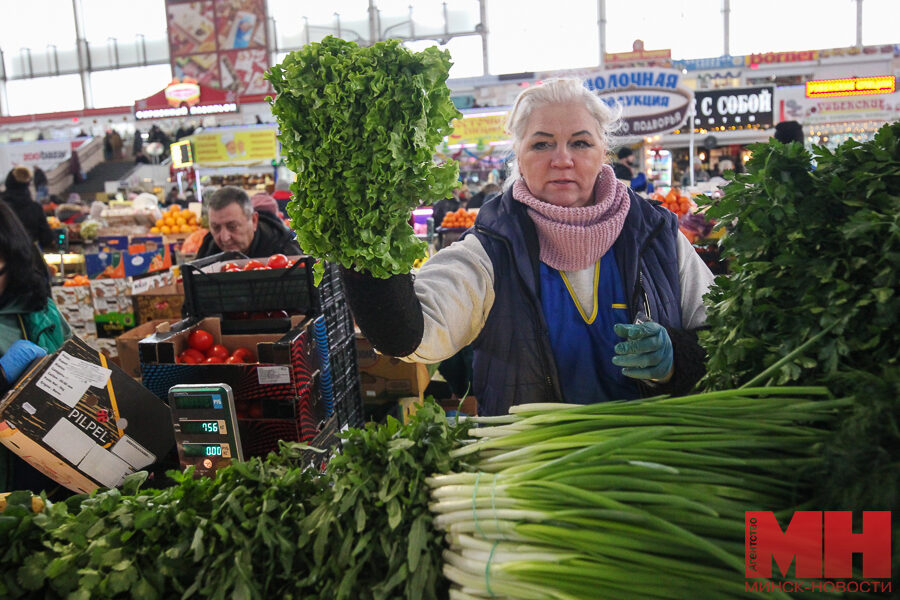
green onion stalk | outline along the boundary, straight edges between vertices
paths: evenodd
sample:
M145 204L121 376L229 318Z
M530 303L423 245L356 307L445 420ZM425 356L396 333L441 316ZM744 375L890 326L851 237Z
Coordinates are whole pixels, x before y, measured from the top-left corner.
M471 418L478 425L452 454L467 470L429 477L435 528L445 533L449 547L444 551L444 575L454 583L450 599L502 598L569 600L615 598L747 598L744 586L744 511L768 509L785 516L808 499L804 475L820 464L822 443L850 400L834 398L822 387L767 387L711 392L676 398L661 397L587 405L531 404L512 407L508 416ZM781 592L760 597L789 597Z

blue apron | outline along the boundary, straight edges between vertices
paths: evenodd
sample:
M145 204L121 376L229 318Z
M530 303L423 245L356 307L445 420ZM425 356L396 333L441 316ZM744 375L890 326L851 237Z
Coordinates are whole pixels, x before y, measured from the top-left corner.
M549 329L549 334L564 399L570 403L587 404L611 400L640 398L637 382L624 376L621 369L612 364L615 344L623 340L612 330L615 323L629 323L624 289L613 252L607 252L595 266L593 314L585 314L570 286L565 274L540 262L540 268L542 309Z

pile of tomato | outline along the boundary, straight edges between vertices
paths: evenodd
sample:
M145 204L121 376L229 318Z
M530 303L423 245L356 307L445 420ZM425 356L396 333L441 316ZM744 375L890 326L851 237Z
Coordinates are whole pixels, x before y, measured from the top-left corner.
M270 270L290 268L296 264L296 261L288 259L284 254L274 254L268 258L265 263L258 260L251 260L242 266L234 262L229 262L222 265L220 272L254 271L259 270Z
M198 328L188 336L188 348L177 357L176 362L180 364L234 364L255 363L256 359L252 351L246 348L240 347L231 352L223 345L214 343L214 339L211 333Z

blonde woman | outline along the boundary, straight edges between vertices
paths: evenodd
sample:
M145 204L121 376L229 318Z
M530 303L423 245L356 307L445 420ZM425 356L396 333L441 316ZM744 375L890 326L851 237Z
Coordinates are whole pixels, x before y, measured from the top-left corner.
M473 226L458 242L434 255L415 277L399 275L383 281L349 269L343 272L351 307L362 330L383 353L419 362L437 363L470 343L474 348L474 393L481 416L503 414L514 404L537 402L588 403L662 393L685 393L704 374L703 356L694 332L706 321L702 297L714 277L679 230L676 215L641 198L616 178L607 160L610 133L616 125L608 107L576 79L556 79L522 91L509 115L508 126L516 159L504 193L483 205Z

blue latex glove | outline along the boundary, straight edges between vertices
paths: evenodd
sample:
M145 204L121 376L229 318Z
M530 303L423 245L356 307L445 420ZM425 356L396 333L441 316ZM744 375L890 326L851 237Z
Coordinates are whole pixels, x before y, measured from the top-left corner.
M614 331L619 336L627 340L619 343L613 348L617 355L612 358L613 365L623 367L623 375L636 379L666 381L672 376L674 359L672 342L665 328L656 322L649 321L636 324L614 324Z
M9 349L0 359L0 367L5 375L7 383L11 384L15 382L32 362L36 359L47 355L44 349L29 341L23 340L17 340L11 345Z

